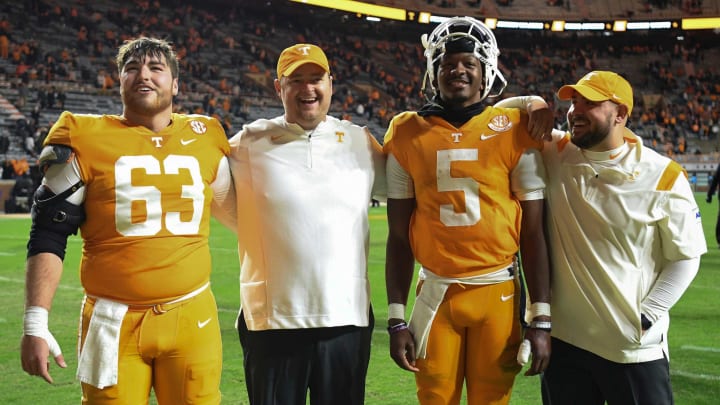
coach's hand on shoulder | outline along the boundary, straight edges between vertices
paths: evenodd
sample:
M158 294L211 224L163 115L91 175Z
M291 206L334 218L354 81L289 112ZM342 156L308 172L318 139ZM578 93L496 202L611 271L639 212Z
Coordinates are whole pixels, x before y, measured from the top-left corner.
M390 337L390 354L397 365L403 369L413 372L420 370L415 365L415 344L414 339L405 321L401 319L390 319L388 323L388 330Z

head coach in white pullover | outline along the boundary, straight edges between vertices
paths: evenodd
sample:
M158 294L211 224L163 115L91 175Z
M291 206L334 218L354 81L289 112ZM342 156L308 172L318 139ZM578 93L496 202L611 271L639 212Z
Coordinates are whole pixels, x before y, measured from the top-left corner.
M363 404L373 322L367 268L369 241L368 208L372 196L385 200L385 159L379 144L367 129L328 115L332 92L332 78L327 57L319 47L309 44L296 44L284 50L278 60L275 88L283 103L284 115L269 119L260 119L247 125L230 140L231 150L230 162L237 194L237 228L241 266L240 284L241 310L237 324L244 355L244 367L249 399L252 405L304 404L309 390L311 404Z
M552 141L544 145L543 156L548 178L547 196L550 255L553 268L552 295L552 356L544 377L543 398L545 405L581 404L594 405L673 405L670 380L668 346L669 310L681 297L697 273L701 256L707 248L697 205L684 170L679 164L643 145L643 140L625 126L633 108L633 92L629 83L615 72L593 71L581 78L576 84L563 86L557 91L560 100L571 100L567 115L568 133L553 131ZM526 106L535 111L537 98L518 97L500 103ZM546 110L544 116L552 121L552 113Z

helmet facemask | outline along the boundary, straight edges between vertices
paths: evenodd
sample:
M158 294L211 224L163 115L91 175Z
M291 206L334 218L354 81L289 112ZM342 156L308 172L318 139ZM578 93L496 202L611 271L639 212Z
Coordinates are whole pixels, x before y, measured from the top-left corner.
M447 20L436 27L429 35L423 34L421 38L426 59L426 71L423 81L422 90L428 100L432 102L438 91L434 84L439 64L446 53L472 52L483 66L483 87L481 99L498 96L502 93L507 83L498 67L498 61L499 51L496 40L492 32L486 25L471 17L455 17ZM495 93L491 94L495 80L499 80L498 89Z

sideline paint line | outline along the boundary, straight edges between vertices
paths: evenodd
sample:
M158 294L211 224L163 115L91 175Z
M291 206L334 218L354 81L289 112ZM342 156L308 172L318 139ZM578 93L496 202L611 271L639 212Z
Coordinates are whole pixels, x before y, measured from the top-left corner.
M689 350L698 351L709 352L720 353L720 348L714 347L706 347L690 345L684 345L679 348L682 350Z
M671 375L675 375L689 378L694 379L698 379L712 381L720 381L720 376L716 375L704 374L689 373L689 372L673 370L671 368Z
M25 280L23 279L19 279L9 278L2 276L0 276L0 282L6 282L18 284L25 284ZM59 286L58 284L58 289L68 290L75 291L83 291L82 287L69 286L61 284Z
M698 285L691 284L689 288L698 289L710 290L714 290L716 291L720 290L720 287L716 286L712 286Z

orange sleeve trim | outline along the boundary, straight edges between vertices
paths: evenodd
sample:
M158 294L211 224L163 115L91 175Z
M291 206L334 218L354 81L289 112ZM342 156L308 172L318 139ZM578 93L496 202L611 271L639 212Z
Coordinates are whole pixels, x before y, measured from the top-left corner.
M673 186L678 177L682 173L687 179L687 173L683 167L676 162L673 161L668 164L663 173L656 187L656 191L669 191Z
M558 141L556 145L558 152L562 152L567 144L570 142L570 135L571 134L567 133L566 134L563 138Z

